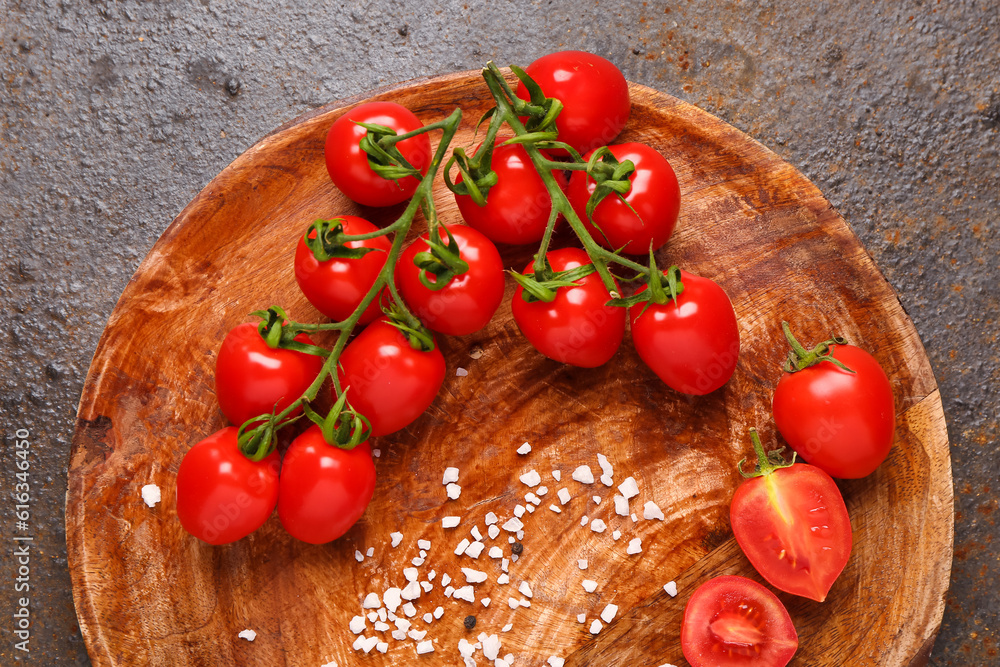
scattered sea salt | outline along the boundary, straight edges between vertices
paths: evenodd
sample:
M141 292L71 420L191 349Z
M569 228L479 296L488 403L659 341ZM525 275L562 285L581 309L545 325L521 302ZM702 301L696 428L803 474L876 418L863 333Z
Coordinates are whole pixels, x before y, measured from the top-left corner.
M563 488L558 491L557 495L560 500L561 504L564 505L568 503L571 497L569 492L567 488Z
M442 575L441 581L441 585L446 586L452 581L451 576L446 573Z
M519 455L525 455L532 451L531 445L527 442L525 442L516 450Z
M419 549L424 550L429 550L431 547L431 542L427 540L418 540L417 544Z
M676 597L677 593L677 587L675 581L671 581L663 586L663 590L672 597Z
M563 658L554 656L550 656L547 661L547 664L551 667L564 667L565 662Z
M661 509L652 501L647 501L644 506L644 511L643 515L646 520L658 519L659 520L664 520L664 515Z
M465 553L467 548L469 547L471 543L468 539L463 539L454 550L454 554L457 556L460 556Z
M514 513L515 517L520 518L524 515L525 511L525 507L519 504L514 508Z
M533 493L529 492L525 497L526 502L530 503L534 505L539 505L541 501L539 497Z
M515 532L523 530L524 525L517 517L509 519L503 526L503 529L509 532Z
M618 486L618 489L624 497L628 500L636 496L639 492L637 484L634 478L630 476L623 483Z
M499 559L503 557L503 550L496 546L492 546L489 551L488 554L491 558L495 559Z
M362 606L365 609L377 609L381 607L381 603L378 594L374 593L369 593L364 600Z
M383 595L383 602L388 610L390 612L395 613L401 602L401 589L394 587L387 589Z
M422 618L424 623L426 624L430 624L434 621L433 617L431 613L425 613Z
M433 615L434 619L440 619L443 615L444 611L443 607L439 606L434 610Z
M454 591L454 597L457 599L461 599L470 602L475 602L475 596L473 586L468 585L463 587L459 588Z
M522 581L519 586L518 589L521 594L528 598L532 598L532 592L530 586L527 581Z
M606 623L611 623L615 617L618 611L618 606L613 604L608 604L602 612L601 615L602 620Z
M603 474L605 475L612 476L613 474L613 468L610 463L607 457L603 454L599 453L597 456L598 462Z
M410 618L414 617L416 614L416 610L413 604L408 601L402 608L405 615Z
M432 641L424 641L417 644L416 651L419 654L425 654L434 652L434 647Z
M387 652L388 648L388 643L386 642L378 642L376 645L376 650L377 650L381 653L385 654Z
M426 560L422 557L416 557L411 560L412 565L418 567L423 565L425 561Z
M484 657L490 660L494 660L498 657L501 646L501 643L497 635L490 635L482 640L483 647L482 649Z
M613 487L613 480L612 476L608 475L602 475L600 480L605 486L609 487Z
M420 585L425 593L429 592L433 589L433 585L429 582L425 581L424 582L420 582Z
M257 634L254 630L250 629L245 629L238 634L238 637L246 640L252 642L255 640Z
M582 465L575 469L572 475L573 479L581 483L588 484L592 484L594 481L593 473L588 465Z
M456 370L456 376L459 377L464 377L468 375L468 371L465 368L459 367Z
M459 469L455 467L447 467L444 473L443 478L443 485L446 485L450 483L457 482L459 478Z
M470 532L473 537L475 541L482 541L482 535L479 530L478 526L474 526Z
M585 559L579 559L578 562L578 566L580 570L586 570L588 567L588 561Z
M509 576L507 573L503 573L497 577L497 583L500 585L505 585L509 583Z
M638 518L636 514L633 512L630 516L633 523L637 523L638 522Z
M378 448L376 448L372 450L373 457L376 458L380 458L381 454L381 450Z
M597 582L590 580L585 579L582 583L583 588L589 593L593 593L597 587Z
M642 551L640 538L635 538L630 541L628 546L626 550L627 554L632 555L638 554Z
M374 548L373 547L369 547L366 551L366 556L369 557L369 558L373 556L374 552Z
M478 541L471 543L465 551L465 555L469 556L474 559L478 559L482 552L485 547L484 543Z
M398 532L390 533L391 543L391 547L396 548L400 544L403 537L402 533Z
M540 475L534 470L532 470L520 476L519 478L522 483L532 488L540 484L541 480Z
M459 524L461 519L457 516L447 516L442 519L442 527L448 529L457 527Z
M498 523L498 518L496 514L490 511L485 518L485 524L488 526Z
M421 594L421 587L417 581L410 581L402 590L401 595L402 599L410 601L419 598Z
M488 575L484 572L479 571L468 568L461 568L462 571L468 583L473 584L477 584L486 581Z
M559 507L554 504L549 505L549 509L556 513L561 513L562 511Z
M354 616L349 624L349 629L353 634L357 635L364 631L366 625L366 621L364 616Z
M582 526L586 526L589 520L588 516L585 515L581 517L580 525Z
M614 501L616 514L623 516L629 516L629 509L628 500L622 496L616 494L613 499Z
M509 623L502 628L502 632L508 632L512 629L513 625L512 623Z
M601 630L603 626L600 620L595 619L591 624L589 630L591 634L598 634Z
M488 527L487 532L490 539L495 539L499 534L500 530L497 525L493 524Z
M356 550L355 553L355 558L357 562L361 562L364 560L364 556L361 552L360 550Z
M461 494L461 487L457 484L451 483L446 486L447 498L454 500L459 498Z
M598 533L603 533L607 527L604 521L600 519L594 519L591 523L591 531Z
M620 539L621 537L621 533L619 530L615 530L612 535L613 539L616 541Z
M407 582L411 582L416 581L419 576L419 571L415 568L404 568L403 572L404 576Z
M561 481L561 471L559 470L553 470L551 473L552 477L557 481Z
M141 496L144 502L151 508L161 501L161 491L158 485L154 484L146 484L141 489Z
M528 513L533 513L535 510L535 505L532 505L530 504L526 506Z
M586 621L586 615L581 613L577 615L577 620L580 624L584 624Z
M596 496L596 495L592 497L594 503L599 505L601 503L602 499L600 496Z

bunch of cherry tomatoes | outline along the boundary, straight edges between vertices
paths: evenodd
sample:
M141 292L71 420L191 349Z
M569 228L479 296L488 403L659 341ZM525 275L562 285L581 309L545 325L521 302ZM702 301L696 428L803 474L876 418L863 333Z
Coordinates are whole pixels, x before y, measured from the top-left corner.
M325 148L326 167L336 188L362 206L379 207L409 202L398 220L382 229L355 215L317 221L305 228L294 255L295 280L310 303L331 321L319 324L296 323L278 306L254 313L260 321L238 325L225 337L217 357L216 390L222 414L233 424L191 447L177 474L177 511L183 528L210 544L228 544L258 529L276 508L284 529L300 540L320 545L342 536L363 514L375 489L375 471L368 437L390 434L410 425L431 405L445 377L445 363L434 334L465 336L486 327L504 298L504 264L495 244L540 244L534 260L518 274L511 312L524 337L542 354L559 362L590 368L609 362L621 344L628 320L637 354L672 390L694 395L710 394L728 381L736 367L740 345L736 314L728 296L717 283L673 266L660 270L653 255L671 236L680 210L680 189L672 167L658 151L641 143L608 144L623 130L630 113L629 88L619 69L603 58L581 51L545 55L524 70L512 67L520 83L513 89L491 62L482 73L496 105L479 123L487 125L483 141L469 156L462 147L447 154L462 112L425 126L408 110L390 101L360 104L338 118L329 131ZM786 461L780 451L766 453L752 432L758 463L733 498L732 531L753 565L775 588L822 601L848 560L852 531L844 502L832 477L859 477L871 473L887 455L894 431L893 396L884 372L869 354L836 338L806 350L785 326L792 350L774 395L773 412L781 436L811 465ZM795 628L780 601L762 585L739 577L719 577L705 584L690 599L682 630L684 654L692 665L785 665L797 648ZM431 194L441 164L465 224L439 222ZM302 417L314 422L278 458L275 433ZM573 230L581 247L549 248L555 229L565 224ZM404 239L419 212L428 231L405 248ZM332 409L320 415L312 404L329 381ZM333 349L316 346L309 333L336 332ZM622 281L640 284L628 297L618 288ZM442 131L442 139L433 153L428 132Z

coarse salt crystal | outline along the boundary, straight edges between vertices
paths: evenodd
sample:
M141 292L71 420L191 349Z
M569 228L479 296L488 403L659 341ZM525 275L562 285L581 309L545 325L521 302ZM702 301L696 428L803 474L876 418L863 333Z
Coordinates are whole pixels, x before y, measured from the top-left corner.
M394 549L400 544L403 538L403 534L399 532L395 532L390 534L391 541L391 545Z
M530 504L526 506L528 513L533 513L535 510L535 506Z
M401 589L394 587L386 590L383 596L383 602L388 610L389 612L396 613L395 612L401 603Z
M499 535L500 531L499 527L494 524L488 527L487 532L490 539L495 539Z
M443 607L439 606L434 610L433 615L434 619L440 619L443 615L444 611Z
M451 483L457 482L459 478L459 469L455 467L447 467L445 471L443 476L443 480L442 484L447 485Z
M514 508L514 513L515 517L520 518L524 515L525 511L525 507L519 504Z
M532 470L520 476L519 478L522 483L532 488L540 484L541 480L540 475L534 470Z
M459 498L461 494L461 487L457 484L451 483L446 486L447 498L454 500Z
M495 559L499 559L503 557L503 550L496 546L492 546L489 551L488 554L491 558Z
M245 629L238 634L238 637L244 639L251 642L255 640L257 634L254 630L250 629Z
M473 587L470 585L468 585L455 590L454 595L455 598L465 600L469 602L475 602L475 596Z
M517 562L518 558L519 560L519 555L517 554L512 554L511 558L511 562Z
M460 654L463 658L468 658L472 656L477 648L478 647L474 644L469 643L466 639L463 638L459 640L459 644L458 646Z
M161 501L161 491L158 485L154 484L146 484L141 489L141 496L144 502L151 508Z
M512 623L509 623L503 627L501 631L504 632L508 632L512 629L513 625Z
M375 623L378 619L378 616L376 612L373 611L369 613L368 612L367 617L368 621Z
M497 583L500 585L505 585L509 583L509 576L507 573L503 573L497 577Z
M609 476L613 475L613 468L610 463L607 457L603 454L599 453L597 456L598 462L603 474Z
M485 547L484 543L478 541L471 543L465 551L465 555L469 556L474 559L478 559L482 552Z
M421 594L421 587L417 581L410 581L403 589L401 593L402 600L414 600L419 598Z
M562 658L554 656L550 656L547 661L547 664L551 667L564 667L565 660Z
M581 613L577 615L577 620L580 624L584 624L586 621L586 615Z
M408 620L404 618L397 618L394 622L397 629L405 632L409 630L412 626L412 623Z
M571 497L569 492L567 488L563 488L558 491L557 495L560 500L561 504L564 505L568 503Z
M388 649L388 642L378 642L375 647L378 652L385 654Z
M607 526L603 520L599 519L594 519L591 523L591 531L598 533L602 533L606 530Z
M376 458L380 458L381 454L381 450L378 448L376 448L372 450L373 457Z
M518 600L512 597L508 599L508 604L511 609L516 609L520 607L520 604Z
M487 597L488 598L483 598L481 601L484 607L489 607L490 603L491 603L491 599Z
M451 586L447 586L445 589L444 593L445 597L451 598L454 593L455 589Z
M582 526L586 526L587 525L589 521L589 516L585 515L581 517L580 525Z
M596 496L596 495L592 497L592 498L595 504L600 504L602 499L600 496Z
M364 631L366 624L366 620L364 616L354 616L349 624L349 628L352 633L357 635Z
M352 647L355 651L360 650L365 641L366 641L367 637L360 635L356 639L352 645Z
M498 518L496 514L490 511L486 516L484 521L487 526L495 524L498 522Z
M517 517L509 519L503 526L503 529L509 532L515 532L519 531L523 529L524 525Z
M559 470L553 470L551 473L552 477L557 481L561 481L561 471Z
M572 474L572 478L580 483L591 484L594 482L594 477L589 465L583 465L576 468Z
M369 557L369 558L373 556L374 552L374 548L373 547L369 547L366 551L366 556Z
M585 579L582 583L583 588L589 593L593 593L597 587L597 582L592 580Z
M378 632L384 632L389 631L390 627L386 622L379 621L374 624L374 629Z
M441 585L446 586L452 581L451 576L446 573L442 575L441 581Z
M519 455L525 455L532 451L531 445L527 442L525 442L516 450Z
M423 565L425 561L426 560L422 557L416 557L411 560L412 565L418 567Z
M417 544L419 549L424 550L429 550L431 547L431 542L427 540L418 540Z
M413 604L408 601L402 608L405 615L411 618L416 615L416 610Z
M613 478L609 475L602 475L600 480L604 485L608 487L612 487L614 483L613 482Z
M369 593L365 598L362 605L363 609L377 609L381 607L381 603L378 594L374 593Z
M562 511L559 507L552 503L549 507L550 510L557 513L561 513Z
M508 572L508 567L510 562L508 559L504 558L501 564L501 568L503 572Z
M456 376L459 377L464 377L468 375L468 371L464 368L459 366L456 370Z
M395 640L401 641L406 639L406 634L404 631L396 630L391 633L391 635Z
M501 646L501 643L497 635L491 635L482 640L483 646L482 650L485 657L490 660L494 660L498 657Z
M422 617L423 622L426 624L430 624L434 621L433 616L431 613L425 613Z
M544 486L539 486L536 490L537 495L541 497L545 496L548 492L548 487Z
M386 621L388 615L386 610L384 607L380 607L378 611L378 616L381 621Z
M530 586L527 581L522 581L519 585L518 589L521 594L528 598L532 598L532 592Z
M629 516L629 507L628 500L622 496L616 494L613 499L615 504L615 510L617 515L624 516Z
M457 516L447 516L442 519L442 527L447 529L457 527L459 524L461 519Z
M419 572L416 568L410 567L412 568L406 568L402 571L407 582L412 582L416 580L419 576Z
M672 597L676 597L677 593L677 587L675 581L671 581L663 586L663 590Z
M410 630L407 634L409 638L419 642L425 638L427 634L426 630L421 631L415 630Z
M633 512L630 516L633 523L637 523L638 522L638 518L636 514Z
M634 478L630 476L623 483L618 486L618 489L627 500L638 495L639 492L637 484Z
M482 535L478 528L478 526L474 526L470 532L474 539L474 540L478 541L482 540Z
M598 634L601 630L603 626L600 620L595 619L591 624L589 630L591 634Z
M471 543L468 539L463 539L454 550L454 554L457 556L460 556L465 553L467 549Z
M425 654L434 652L434 647L432 641L423 641L417 644L416 651L419 654Z
M525 495L526 502L536 505L539 505L541 501L539 497L533 493L530 492Z
M643 515L646 520L658 519L659 520L664 520L664 515L661 509L653 501L647 501L644 506L644 511Z
M635 538L630 541L628 546L626 550L627 554L632 555L638 554L642 551L640 538Z
M486 581L488 575L484 572L479 571L468 568L461 568L462 571L468 583L475 584Z
M578 562L578 566L580 570L586 570L588 567L588 560L584 559L579 559Z
M355 553L355 558L357 562L361 562L364 560L364 556L360 550L356 550Z
M602 620L606 623L611 623L615 617L618 611L618 606L613 604L608 604L602 612L601 615Z
M433 585L429 582L425 581L424 582L420 582L420 584L424 592L429 592L433 589Z
M621 532L619 530L615 530L612 535L612 536L615 541L619 540L621 536Z

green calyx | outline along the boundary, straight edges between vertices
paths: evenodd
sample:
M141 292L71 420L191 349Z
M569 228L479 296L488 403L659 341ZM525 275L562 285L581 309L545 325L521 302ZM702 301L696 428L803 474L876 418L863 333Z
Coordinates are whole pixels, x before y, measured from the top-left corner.
M371 431L371 426L368 419L354 410L347 402L347 396L348 386L340 395L325 417L317 413L307 403L302 406L307 418L319 427L327 444L349 451L369 438Z
M240 452L250 460L256 462L261 461L273 452L276 446L276 435L278 430L296 421L297 417L280 422L275 413L271 412L254 418L239 426L237 433L237 441Z
M758 434L755 428L750 428L750 434L757 458L757 463L752 471L746 472L743 468L746 458L742 459L737 466L741 475L747 479L766 476L781 468L787 468L794 465L797 454L793 452L791 463L786 461L783 454L785 447L765 453Z
M782 321L782 328L786 339L792 349L789 353L782 367L785 372L794 373L818 364L824 361L828 361L843 370L852 374L856 372L840 361L832 356L835 345L848 345L847 340L841 337L833 337L808 350L801 345L794 336L787 321Z
M456 276L466 273L469 269L469 264L461 258L459 246L448 228L442 225L448 239L447 245L442 242L439 234L432 234L425 241L429 247L428 251L417 253L414 258L414 264L420 269L418 277L422 285L431 291L438 291L445 288Z
M588 160L586 170L587 175L596 185L595 189L588 200L586 207L586 214L590 222L599 229L593 219L594 210L608 195L615 194L639 218L637 213L625 197L631 190L631 182L630 177L635 171L635 164L629 160L619 163L609 148L605 146L595 151Z
M420 171L411 165L396 147L397 143L416 135L425 132L427 128L421 128L415 131L399 135L391 128L378 124L353 121L358 125L366 129L367 133L360 141L359 146L368 156L369 168L384 179L394 181L411 176L419 180L423 177Z
M555 98L549 98L545 96L541 88L524 70L511 64L511 69L518 78L525 86L529 94L530 101L526 102L514 95L510 96L514 112L520 116L526 116L525 129L530 133L549 135L556 133L556 120L563 108L562 102Z
M435 341L432 333L413 316L395 305L383 310L388 319L388 323L398 329L405 337L413 349L425 352L433 351L435 347Z
M258 333L270 349L285 349L328 358L331 352L321 347L301 342L295 339L301 332L290 319L282 307L275 305L264 311L254 311L251 315L261 319L257 326Z
M313 254L317 261L322 262L332 259L356 259L379 249L366 247L348 247L346 243L350 237L345 233L343 217L330 220L317 220L306 229L303 236L303 241Z
M657 267L654 254L650 247L649 256L649 271L648 276L640 276L646 279L647 289L626 298L613 299L606 304L610 306L630 307L640 303L646 303L640 315L652 304L664 305L671 301L679 308L678 297L684 290L680 269L677 265L671 265L666 271L660 272Z
M595 272L598 268L592 263L586 264L564 271L554 272L546 257L543 270L528 274L523 274L513 271L508 272L523 289L521 296L525 302L530 303L539 301L550 302L554 300L559 288L579 286L577 281Z

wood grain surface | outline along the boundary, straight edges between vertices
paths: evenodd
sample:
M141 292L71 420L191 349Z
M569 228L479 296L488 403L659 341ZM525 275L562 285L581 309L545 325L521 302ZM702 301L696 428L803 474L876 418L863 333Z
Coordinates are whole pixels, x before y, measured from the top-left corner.
M450 371L431 409L406 431L376 440L378 485L367 514L342 540L319 547L287 537L274 515L260 531L228 547L211 547L185 534L176 518L174 479L182 456L195 442L225 425L212 389L215 354L226 331L260 308L282 303L294 319L320 321L295 285L291 254L301 232L314 219L354 213L385 224L401 210L361 210L332 187L321 158L327 128L355 99L328 106L278 129L237 159L185 208L148 254L109 319L85 383L72 451L66 509L69 562L81 630L95 665L459 665L458 639L496 633L516 665L542 665L551 654L566 658L566 665L684 666L678 639L685 600L699 583L715 575L738 573L761 581L735 543L728 522L729 502L740 481L735 464L751 451L746 429L756 425L766 444L776 441L769 404L786 350L779 323L787 318L805 343L840 334L874 353L891 380L898 409L896 441L886 462L869 478L841 483L855 532L853 556L823 604L780 593L802 640L792 665L922 665L941 620L951 564L953 505L949 449L941 402L921 341L895 295L845 222L807 179L755 141L706 112L652 89L632 84L633 116L619 141L642 140L665 154L678 174L683 197L678 231L657 258L718 281L733 298L743 344L736 374L724 388L700 399L672 393L640 362L628 339L611 362L592 371L563 366L539 356L520 336L506 300L490 325L476 335L440 340ZM436 570L434 588L416 601L415 628L426 628L436 652L418 657L414 641L390 638L387 654L355 652L348 625L366 594L405 584L402 571L418 554L417 539L432 541L420 578ZM473 144L473 125L489 104L485 85L474 71L412 82L373 95L400 102L428 123L461 106L465 115L456 145ZM529 490L518 477L534 468L549 490L536 512L524 516L523 556L509 567L511 584L499 586L500 562L486 556L457 558L452 549L492 511L506 521ZM641 491L630 503L639 521L615 515L611 488L570 480L576 466L587 464L599 475L598 452L611 459L616 484L633 475ZM490 580L476 586L476 604L444 597L443 573L465 585L460 566L486 571ZM441 482L446 465L460 468L461 498L449 502ZM609 602L620 606L618 617L594 637L587 628ZM459 219L453 198L442 185L435 196L444 221ZM164 500L152 510L140 501L140 488L150 482L160 485ZM522 268L533 249L501 247L506 266ZM509 608L521 580L532 588L531 608ZM644 521L641 506L650 499L665 511L664 521ZM560 514L547 509L563 486L573 495ZM580 525L583 514L609 523L603 535ZM626 545L634 536L642 539L642 554L626 555ZM439 606L446 612L427 627L420 617ZM461 515L460 527L445 531L439 520ZM485 544L512 550L505 533ZM676 579L679 595L672 599L661 588ZM467 613L479 618L474 632L462 626ZM592 595L580 586L585 577L599 583ZM258 633L252 643L236 637L245 628ZM526 440L534 447L527 457L514 452ZM398 548L389 546L394 531L405 534ZM354 551L374 552L358 563Z

